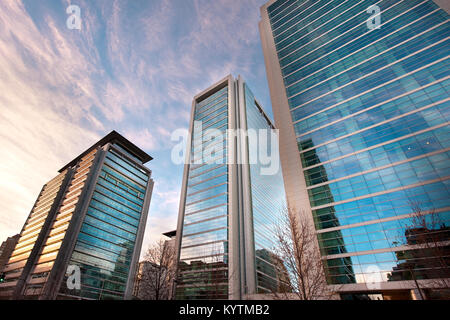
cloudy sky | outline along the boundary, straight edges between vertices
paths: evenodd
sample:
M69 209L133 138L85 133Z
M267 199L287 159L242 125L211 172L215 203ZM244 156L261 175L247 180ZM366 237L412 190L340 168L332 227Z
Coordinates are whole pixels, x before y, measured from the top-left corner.
M191 102L193 96L228 74L242 75L270 115L271 108L258 30L259 8L267 0L23 0L0 0L0 241L19 232L43 184L55 176L60 168L113 129L121 133L155 158L148 166L152 170L155 184L143 249L159 238L161 233L175 229L182 176L182 166L171 164L170 153L174 143L170 141L170 135L175 129L188 127ZM81 30L70 30L65 23L70 16L65 11L70 4L80 6L82 21Z

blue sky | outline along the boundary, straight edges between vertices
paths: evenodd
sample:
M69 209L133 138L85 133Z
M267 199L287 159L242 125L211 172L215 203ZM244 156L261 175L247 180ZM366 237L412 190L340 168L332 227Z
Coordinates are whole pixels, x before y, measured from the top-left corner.
M56 175L57 170L111 130L117 130L155 158L147 166L152 169L155 185L143 249L159 238L161 232L175 230L183 166L171 164L170 153L175 143L170 141L170 135L175 129L188 127L192 97L228 74L242 75L268 113L272 115L263 57L258 30L259 8L267 0L0 0L0 241L20 231L43 184ZM67 17L66 8L72 4L81 7L82 30L69 30L66 25Z

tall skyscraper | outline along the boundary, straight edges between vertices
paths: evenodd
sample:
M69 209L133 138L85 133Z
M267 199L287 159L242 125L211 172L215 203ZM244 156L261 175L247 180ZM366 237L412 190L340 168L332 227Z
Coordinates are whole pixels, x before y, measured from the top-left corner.
M343 298L356 298L377 293L386 298L418 296L417 285L425 287L431 283L433 278L421 261L434 258L418 246L407 241L406 225L411 225L419 207L422 213L437 218L442 226L433 225L432 230L416 229L420 232L448 232L450 221L450 103L449 99L450 87L450 38L449 5L446 1L416 0L347 1L339 0L279 0L267 2L261 9L260 31L276 126L280 129L280 154L289 206L305 211L315 225L328 283L333 290L338 290ZM433 266L438 274L450 274L445 264Z
M188 154L184 170L177 231L177 250L179 275L176 290L176 299L238 299L251 294L276 291L280 282L271 250L274 246L274 227L285 205L285 194L278 154L277 143L273 143L270 136L274 127L242 78L235 79L228 76L196 96L193 101L191 114L190 131L191 136L187 146ZM261 151L272 158L272 165L260 160ZM267 142L267 148L260 149ZM255 133L260 135L255 140Z
M143 165L153 158L119 134L113 131L62 168L57 176L44 185L20 234L20 238L4 270L5 282L0 285L0 298L19 299L127 299L131 298L153 186L150 170Z

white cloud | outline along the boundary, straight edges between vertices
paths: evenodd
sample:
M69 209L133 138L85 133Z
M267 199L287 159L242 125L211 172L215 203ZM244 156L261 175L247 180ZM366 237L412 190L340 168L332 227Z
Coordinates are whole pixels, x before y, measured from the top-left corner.
M76 122L82 119L93 122L94 126L99 126L92 117L85 117L91 88L91 84L78 73L93 67L79 53L58 31L49 19L48 26L53 40L43 37L18 1L7 0L1 2L0 19L3 23L0 32L0 88L3 88L0 97L0 153L0 210L2 217L0 224L0 237L4 238L20 231L23 224L43 184L55 176L59 168L99 137L95 132L81 128ZM67 91L79 92L79 97L67 96ZM70 75L80 79L77 87Z
M192 97L229 73L254 73L260 78L259 68L255 68L254 52L260 48L257 27L259 7L265 0L229 1L192 0L175 3L171 0L151 1L125 1L97 1L77 0L82 10L82 31L68 30L50 8L54 1L42 0L41 13L34 13L33 20L20 0L1 0L0 5L0 200L0 240L20 230L43 184L56 175L58 169L88 147L109 130L115 129L146 151L151 151L156 160L148 165L153 171L156 183L150 211L145 245L159 237L161 233L175 228L181 180L174 176L183 170L170 163L170 133L178 128L186 128L189 121ZM69 4L70 0L63 0L63 7ZM60 14L65 18L65 11Z
M152 134L149 130L150 129L146 128L141 130L133 129L129 129L122 134L129 140L131 141L139 147L147 151L152 151L159 148L159 142L158 144L159 139Z
M142 249L141 258L148 247L148 246L162 238L162 233L169 232L169 231L176 230L177 226L178 208L180 192L180 186L168 182L163 179L155 182L154 190L148 218L144 240L144 245Z

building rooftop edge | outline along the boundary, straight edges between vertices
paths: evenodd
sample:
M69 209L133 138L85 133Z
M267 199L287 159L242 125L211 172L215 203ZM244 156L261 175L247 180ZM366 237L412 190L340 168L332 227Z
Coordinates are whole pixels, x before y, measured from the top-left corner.
M220 80L214 83L214 84L203 90L194 96L193 101L195 103L202 100L205 97L212 94L211 91L216 91L221 89L221 87L225 87L226 85L229 81L234 79L233 75L232 74L228 74L228 75L224 77ZM220 89L217 88L220 87Z
M277 1L278 0L270 0L268 1L261 6L260 5L260 9L261 11L265 10L271 5Z
M114 130L104 137L71 161L57 172L62 172L68 168L73 166L83 157L99 146L103 146L108 143L117 142L124 148L138 158L144 164L154 159L140 148L120 134Z
M193 101L194 105L203 99L213 94L227 85L231 81L240 81L246 85L246 81L240 73L237 77L230 73L215 83L194 96ZM255 96L255 101L258 108L263 116L272 128L275 129L277 128L274 122L267 114L259 100Z
M174 231L170 231L168 232L162 233L163 235L170 238L176 236L176 230L172 230Z

